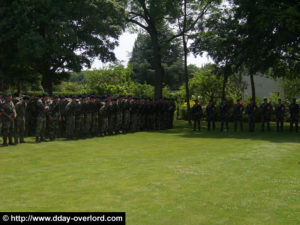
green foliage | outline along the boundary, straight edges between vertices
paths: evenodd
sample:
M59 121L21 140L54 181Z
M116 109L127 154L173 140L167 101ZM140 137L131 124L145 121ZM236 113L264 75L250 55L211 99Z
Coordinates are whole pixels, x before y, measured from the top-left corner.
M124 19L124 10L116 1L96 0L89 1L83 0L63 0L44 1L36 0L29 1L7 0L3 0L0 4L0 26L1 34L0 43L1 49L0 56L1 62L0 75L8 78L11 74L11 72L22 71L20 79L27 79L27 74L33 74L36 79L39 73L42 75L42 84L46 90L52 92L52 84L65 78L66 73L63 71L80 71L84 66L90 67L91 59L96 57L105 62L116 59L112 51L117 44L117 39L122 30ZM16 69L11 69L11 65Z
M284 91L285 98L289 100L296 97L300 98L300 78L296 78L294 79L282 79L282 87Z
M159 36L162 40L159 41L161 42L162 66L164 67L165 73L163 80L164 84L169 86L172 89L178 89L183 82L183 52L182 47L179 41L175 39L170 42L165 42L167 37L171 36L172 32L168 30L168 28L164 26L164 30L159 30ZM133 80L141 83L145 82L152 85L155 85L155 60L153 52L152 42L149 34L139 33L139 34L135 42L131 57L129 63L132 66L133 70L132 76Z

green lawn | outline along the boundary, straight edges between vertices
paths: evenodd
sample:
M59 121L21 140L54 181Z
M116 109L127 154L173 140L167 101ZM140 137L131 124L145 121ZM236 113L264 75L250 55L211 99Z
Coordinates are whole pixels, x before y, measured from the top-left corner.
M240 133L228 132L194 132L183 122L177 122L174 130L155 132L147 132L75 141L60 141L37 144L31 143L7 147L0 147L0 211L125 211L127 216L126 224L147 225L185 225L192 224L215 225L220 224L237 225L300 225L300 134L287 132L280 134L273 132ZM33 142L34 138L25 140Z

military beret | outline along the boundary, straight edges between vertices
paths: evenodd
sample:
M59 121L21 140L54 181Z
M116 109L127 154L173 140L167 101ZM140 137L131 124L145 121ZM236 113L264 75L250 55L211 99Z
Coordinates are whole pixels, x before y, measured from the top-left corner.
M125 96L124 95L120 95L119 98L124 98Z
M19 97L19 94L18 93L14 93L14 97Z
M88 98L84 95L81 96L82 99L86 98Z
M109 94L108 93L107 97L111 97L113 95Z
M34 96L35 94L34 93L30 93L29 96Z
M130 98L128 97L132 97L132 95L128 95L127 97Z
M58 96L56 95L52 95L53 98L58 98Z
M91 95L90 98L93 99L96 97L93 95Z
M76 99L78 97L76 95L72 95L72 99Z
M0 95L3 95L3 93L4 92L0 91Z
M50 95L46 92L44 92L43 95L43 97L49 96Z
M5 96L8 97L13 95L9 92L8 93L7 92Z
M26 96L23 96L24 101L25 100L29 100L30 99L28 95L24 95Z

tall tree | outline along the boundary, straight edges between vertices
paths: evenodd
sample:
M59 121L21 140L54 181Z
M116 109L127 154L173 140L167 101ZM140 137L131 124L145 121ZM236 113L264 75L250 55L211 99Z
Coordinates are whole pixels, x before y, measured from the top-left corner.
M182 85L183 79L183 52L182 47L179 40L174 39L170 42L165 42L165 39L169 37L172 33L166 25L165 29L159 30L161 40L162 64L165 71L165 75L162 80L163 84L167 85L171 89L178 89ZM153 53L152 44L150 36L146 33L140 33L137 38L135 42L131 57L129 62L132 66L133 72L133 80L141 83L145 82L152 85L155 85L155 81L154 77L155 71L155 59Z
M80 71L84 66L89 68L94 57L98 57L104 62L114 60L115 57L112 51L117 44L117 39L122 30L124 19L124 10L116 1L96 0L66 0L62 1L58 0L49 1L31 0L24 1L12 0L3 0L0 4L0 16L1 40L0 44L1 48L9 45L17 51L11 56L16 62L21 61L16 59L22 59L25 65L19 64L23 68L28 68L33 72L42 76L42 84L45 90L52 92L52 87L53 83L57 82L66 75L68 71ZM1 66L0 70L2 75L7 77L8 72L7 70L9 61L5 54L6 50L0 52Z
M150 35L152 44L154 62L155 74L155 98L162 98L163 79L165 75L165 71L162 65L162 54L161 50L162 48L159 35L159 31L167 21L173 22L178 14L178 12L180 0L159 0L161 1L153 0L126 0L125 3L127 7L127 21L132 24L136 25L142 29Z

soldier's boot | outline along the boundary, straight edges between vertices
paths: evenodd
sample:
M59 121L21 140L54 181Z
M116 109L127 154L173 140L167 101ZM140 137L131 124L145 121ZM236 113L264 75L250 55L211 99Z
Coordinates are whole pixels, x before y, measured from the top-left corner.
M15 145L13 142L12 137L9 137L9 145Z
M14 143L15 145L19 144L18 137L14 137Z
M3 138L3 146L8 146L7 141L7 137L5 135Z
M36 143L40 143L41 142L38 136L36 138Z

